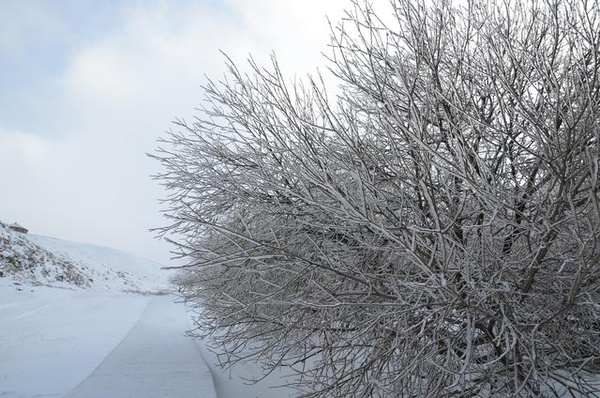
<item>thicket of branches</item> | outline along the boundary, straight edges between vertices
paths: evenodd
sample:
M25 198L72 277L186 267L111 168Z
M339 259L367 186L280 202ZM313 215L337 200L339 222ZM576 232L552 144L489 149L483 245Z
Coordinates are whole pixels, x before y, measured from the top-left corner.
M166 170L157 177L169 190L165 212L171 223L162 230L180 237L177 248L188 264L179 280L185 298L203 310L197 321L198 333L211 335L225 350L229 364L251 355L267 367L286 366L297 372L297 386L310 397L385 396L550 396L581 393L590 397L599 387L592 376L600 367L600 210L599 203L600 67L600 22L598 1L518 0L497 3L471 0L461 9L446 1L393 0L394 18L379 19L369 6L357 2L332 35L331 67L341 86L336 98L328 98L323 82L307 79L304 84L289 85L275 62L266 69L252 63L252 73L243 74L230 62L227 78L207 85L208 103L195 122L179 122L180 131L171 133L155 155Z

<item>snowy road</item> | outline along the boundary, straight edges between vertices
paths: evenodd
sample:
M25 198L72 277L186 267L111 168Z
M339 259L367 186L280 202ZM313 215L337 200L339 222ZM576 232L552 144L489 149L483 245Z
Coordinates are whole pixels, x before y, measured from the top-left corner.
M101 397L105 398L152 397L286 398L295 396L294 391L270 388L285 383L285 374L278 370L257 384L250 384L245 380L261 377L260 366L255 362L239 364L229 371L216 367L217 357L205 347L206 341L187 339L183 333L191 328L190 317L182 304L174 303L174 296L148 296L129 294L65 290L45 287L30 287L19 291L0 283L0 398L54 398L71 397Z
M127 335L118 345L86 379L66 395L65 398L94 398L117 397L143 398L164 397L193 398L216 398L211 373L194 341L181 333L189 328L189 317L183 306L173 303L173 297L163 296L153 298L139 320Z

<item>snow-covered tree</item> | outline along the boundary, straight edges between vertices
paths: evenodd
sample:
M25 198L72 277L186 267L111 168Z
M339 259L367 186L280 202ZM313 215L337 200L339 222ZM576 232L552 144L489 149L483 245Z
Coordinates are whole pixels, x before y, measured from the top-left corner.
M456 6L450 1L393 0L392 17L379 18L369 5L356 2L332 35L331 69L341 85L332 99L321 80L307 78L303 84L288 84L275 61L267 68L251 63L252 73L244 74L230 61L227 79L207 85L208 102L195 122L179 122L180 131L169 134L155 155L166 170L157 177L170 193L165 203L169 224L161 232L174 235L180 256L188 262L179 281L186 300L202 309L197 333L210 335L223 347L228 365L247 358L259 360L268 370L282 365L295 371L298 388L310 397L569 396L598 394L600 358L600 211L599 191L600 83L600 18L598 1L564 0L465 1Z

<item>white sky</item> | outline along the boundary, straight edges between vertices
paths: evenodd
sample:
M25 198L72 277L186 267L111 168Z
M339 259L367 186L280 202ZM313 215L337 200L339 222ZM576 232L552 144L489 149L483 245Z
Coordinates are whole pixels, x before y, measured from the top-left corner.
M204 75L220 78L224 70L224 61L218 50L223 50L240 63L250 54L265 64L271 52L275 51L286 76L301 75L327 65L320 53L326 51L329 33L326 15L335 23L349 4L347 0L118 0L26 0L2 0L0 4L0 180L0 220L11 223L16 221L38 234L114 247L164 263L169 259L168 244L154 239L148 229L166 223L159 213L158 199L166 194L149 176L158 170L158 165L144 155L157 147L156 139L172 128L171 121L178 117L189 117L204 95L199 87L205 81Z

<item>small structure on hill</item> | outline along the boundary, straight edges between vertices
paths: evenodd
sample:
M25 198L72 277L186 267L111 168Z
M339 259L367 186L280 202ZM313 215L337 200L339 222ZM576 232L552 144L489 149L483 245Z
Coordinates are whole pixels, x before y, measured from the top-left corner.
M30 231L28 229L22 226L15 222L16 223L9 225L9 228L17 232L26 234Z

